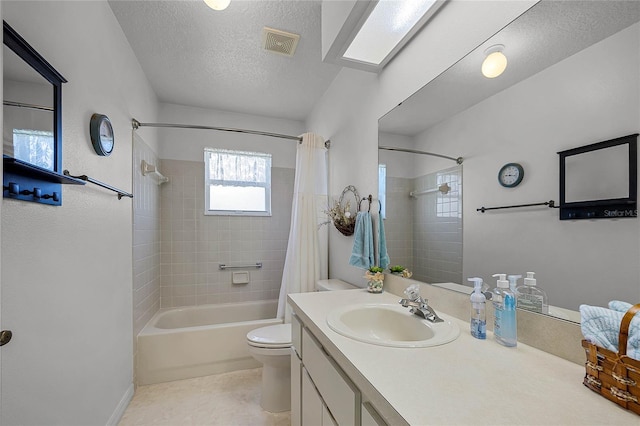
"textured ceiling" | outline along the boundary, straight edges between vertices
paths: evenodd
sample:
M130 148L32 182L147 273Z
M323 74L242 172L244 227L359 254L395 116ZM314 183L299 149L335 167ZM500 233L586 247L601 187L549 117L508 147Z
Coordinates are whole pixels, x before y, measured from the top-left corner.
M202 0L154 1L109 0L110 5L159 100L163 102L289 119L304 120L339 71L339 66L321 62L321 1L233 0L225 11L213 11ZM293 58L264 51L261 46L263 26L300 34L301 38Z
M387 133L414 136L433 125L454 115L576 53L640 20L640 1L597 1L587 0L583 1L548 1L540 2L477 48L382 118L379 122L380 130ZM503 44L509 63L505 73L497 78L489 80L480 75L480 66L485 56L485 49L496 44Z

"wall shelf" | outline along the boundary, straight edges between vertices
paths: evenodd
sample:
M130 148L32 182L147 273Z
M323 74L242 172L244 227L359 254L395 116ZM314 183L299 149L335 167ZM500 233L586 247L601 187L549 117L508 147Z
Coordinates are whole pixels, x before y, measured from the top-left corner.
M86 184L82 180L66 176L62 174L4 155L3 156L3 197L18 200L56 206L62 205L62 185L66 184L81 185Z
M42 168L15 158L3 155L3 161L4 173L8 172L16 175L28 177L46 182L64 184L86 185L85 181L67 176L47 169ZM4 183L8 183L6 178Z

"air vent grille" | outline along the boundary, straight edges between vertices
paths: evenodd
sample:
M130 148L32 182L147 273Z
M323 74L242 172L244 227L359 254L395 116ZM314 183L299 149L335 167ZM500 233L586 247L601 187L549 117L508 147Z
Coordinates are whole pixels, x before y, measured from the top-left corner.
M268 51L279 54L291 57L295 52L300 36L300 35L287 32L266 27L263 28L263 48Z

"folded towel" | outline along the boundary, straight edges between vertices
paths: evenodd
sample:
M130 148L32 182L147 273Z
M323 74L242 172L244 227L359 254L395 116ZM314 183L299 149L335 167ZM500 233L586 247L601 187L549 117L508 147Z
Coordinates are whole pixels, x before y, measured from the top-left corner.
M585 339L596 345L615 352L618 352L619 336L619 332L624 312L615 311L605 308L586 305L580 305L581 323L581 330ZM631 321L629 329L629 336L627 344L627 355L634 359L640 360L640 316L636 315Z
M354 243L351 256L350 255L349 264L358 267L365 269L375 266L372 224L371 216L369 212L357 212L354 234Z
M608 305L609 309L620 312L626 313L633 305L629 303L621 301L615 300L614 301L610 301Z
M388 255L387 249L385 232L384 227L384 220L381 215L378 215L379 222L377 230L378 230L377 246L376 259L376 265L384 269L388 267L390 263L390 259Z

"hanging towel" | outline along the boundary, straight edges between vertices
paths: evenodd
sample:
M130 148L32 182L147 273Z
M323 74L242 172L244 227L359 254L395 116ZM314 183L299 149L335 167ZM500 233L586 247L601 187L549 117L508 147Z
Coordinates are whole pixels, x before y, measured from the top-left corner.
M620 312L624 313L628 311L632 306L632 304L626 302L615 300L614 301L610 301L608 305L609 309Z
M354 236L354 243L351 256L349 260L349 264L360 268L367 269L375 265L373 240L372 221L371 216L369 212L357 212Z
M615 311L607 308L584 305L580 305L581 323L581 330L585 339L596 345L614 352L618 352L619 332L624 312ZM636 315L630 323L627 347L627 355L634 359L640 360L640 316Z
M376 259L376 265L384 269L388 267L390 263L390 259L388 255L386 241L386 237L384 227L384 220L379 213L378 220L379 224L377 229L378 231Z

